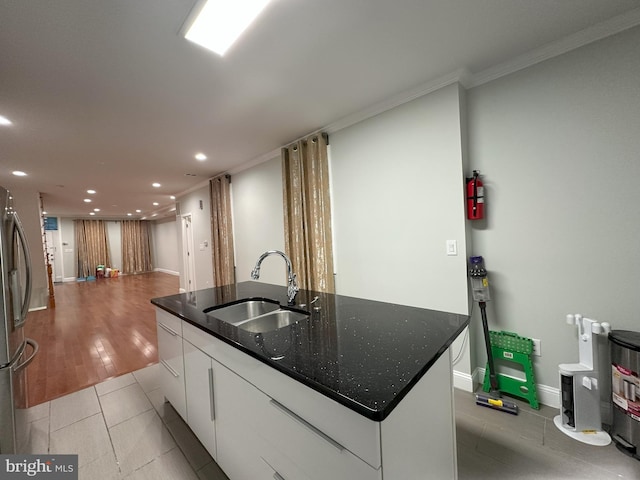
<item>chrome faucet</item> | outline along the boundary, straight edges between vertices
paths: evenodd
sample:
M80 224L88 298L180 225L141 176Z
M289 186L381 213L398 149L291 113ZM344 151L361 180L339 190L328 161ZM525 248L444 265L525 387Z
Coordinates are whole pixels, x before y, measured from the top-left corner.
M277 250L269 250L262 254L258 259L254 268L251 273L251 278L254 280L258 280L260 275L260 267L263 260L268 256L276 254L281 256L285 260L287 268L288 278L288 285L287 289L288 299L288 305L294 305L296 295L299 290L296 279L296 274L293 272L291 260L282 252Z

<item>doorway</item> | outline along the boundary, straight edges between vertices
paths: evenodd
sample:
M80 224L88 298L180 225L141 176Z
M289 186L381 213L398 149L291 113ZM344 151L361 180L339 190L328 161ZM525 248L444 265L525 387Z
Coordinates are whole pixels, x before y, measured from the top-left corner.
M61 252L63 251L60 244L60 237L59 230L45 230L46 242L46 252L52 268L52 281L56 283L62 283L64 275L61 259L62 260Z

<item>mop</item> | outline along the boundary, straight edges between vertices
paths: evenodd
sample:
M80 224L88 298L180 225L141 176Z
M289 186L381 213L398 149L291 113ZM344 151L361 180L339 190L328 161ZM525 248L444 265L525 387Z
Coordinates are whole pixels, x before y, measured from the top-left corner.
M476 394L476 404L486 407L491 408L515 415L519 414L517 404L503 399L499 389L495 366L492 353L489 331L486 312L486 301L490 299L488 284L487 273L481 256L470 257L471 267L469 273L471 280L473 300L478 301L481 312L484 340L487 354L490 385L490 390L488 394L481 392Z

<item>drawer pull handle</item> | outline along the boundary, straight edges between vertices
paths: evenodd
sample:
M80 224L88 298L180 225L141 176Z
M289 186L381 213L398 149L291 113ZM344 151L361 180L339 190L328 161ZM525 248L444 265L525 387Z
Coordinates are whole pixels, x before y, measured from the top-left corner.
M161 359L160 362L174 377L178 378L179 376L179 375L166 361Z
M274 471L273 478L275 480L286 480L285 478L280 475L277 471L264 457L260 457L263 462L272 470Z
M169 327L160 322L158 322L158 326L159 326L173 336L178 336L178 333Z
M209 368L208 371L209 382L210 404L210 417L212 422L215 421L215 410L214 397L213 368Z
M296 414L280 403L275 400L271 399L270 404L277 408L284 413L299 423L307 428L327 442L336 449L341 452L346 449L345 447L311 424Z

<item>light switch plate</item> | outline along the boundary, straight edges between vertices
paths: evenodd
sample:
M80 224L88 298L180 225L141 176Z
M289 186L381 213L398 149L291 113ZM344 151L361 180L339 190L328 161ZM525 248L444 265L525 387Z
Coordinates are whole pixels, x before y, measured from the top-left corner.
M456 256L457 254L457 240L447 240L446 243L446 251L448 256Z

